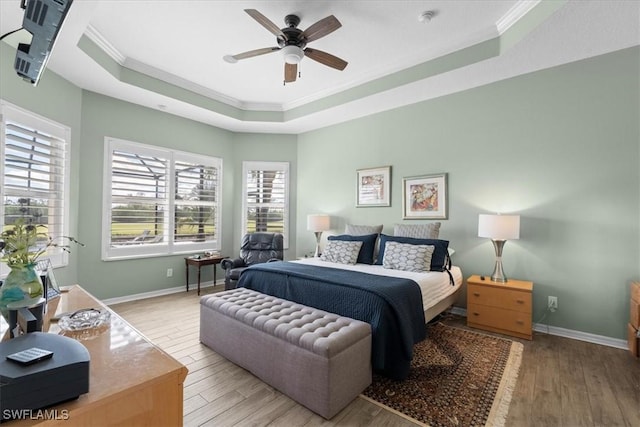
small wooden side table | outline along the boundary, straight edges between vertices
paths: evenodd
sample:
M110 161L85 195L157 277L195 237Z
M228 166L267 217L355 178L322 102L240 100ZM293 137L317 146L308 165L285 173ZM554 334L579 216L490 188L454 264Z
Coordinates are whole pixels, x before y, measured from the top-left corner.
M208 265L213 265L213 272L214 286L217 280L216 277L216 267L225 257L221 256L217 256L207 257L202 256L198 257L185 257L186 281L186 287L187 293L189 290L189 265L197 267L198 274L197 289L197 294L200 295L201 277L201 267Z
M532 300L533 282L510 279L505 283L491 281L489 277L474 275L467 279L467 326L530 340L532 339Z

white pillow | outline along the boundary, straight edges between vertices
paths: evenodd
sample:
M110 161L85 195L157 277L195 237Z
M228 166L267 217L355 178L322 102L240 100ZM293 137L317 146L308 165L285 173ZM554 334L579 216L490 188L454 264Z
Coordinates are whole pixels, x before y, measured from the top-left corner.
M328 240L324 250L320 258L321 260L343 264L356 264L356 263L360 249L363 243L362 241L352 241Z
M371 225L362 225L346 224L345 229L345 234L350 235L358 236L362 235L377 234L382 233L383 225L369 226Z
M383 258L383 268L417 272L426 272L430 271L431 258L436 246L431 245L415 245L390 241L386 242Z
M394 236L429 239L439 239L439 230L441 226L441 222L432 222L434 223L412 224L394 224Z

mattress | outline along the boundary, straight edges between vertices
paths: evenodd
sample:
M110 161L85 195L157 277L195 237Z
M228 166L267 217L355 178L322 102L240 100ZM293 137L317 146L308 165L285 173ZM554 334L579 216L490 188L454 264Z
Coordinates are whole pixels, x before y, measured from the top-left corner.
M423 306L425 311L434 306L439 302L454 294L462 286L462 273L460 268L456 266L452 266L450 272L453 278L454 283L452 286L450 277L447 272L427 272L423 273L398 270L384 268L380 265L358 264L343 264L323 261L319 258L306 258L291 262L355 271L383 276L399 277L410 279L416 282L421 289Z

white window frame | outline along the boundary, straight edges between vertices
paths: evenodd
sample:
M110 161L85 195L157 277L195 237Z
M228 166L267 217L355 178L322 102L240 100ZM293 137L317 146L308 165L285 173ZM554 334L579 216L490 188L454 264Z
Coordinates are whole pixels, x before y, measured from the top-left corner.
M0 230L4 225L4 208L5 186L4 180L5 168L6 127L7 121L15 122L62 140L64 145L63 154L63 168L62 181L59 187L62 193L61 202L62 219L60 222L61 230L55 230L51 237L57 240L63 236L69 236L69 219L70 205L69 201L70 187L70 163L71 141L71 131L69 127L19 107L0 99L0 160L0 200ZM50 247L45 256L50 259L54 268L66 266L69 264L69 257L67 252L59 248ZM5 263L0 263L0 277L5 277L10 270Z
M285 196L284 207L283 230L284 249L289 249L289 239L290 229L289 225L290 209L289 201L290 193L290 167L289 162L250 161L244 161L242 171L242 214L241 235L247 234L248 212L249 208L248 203L248 187L247 176L249 171L254 170L278 170L285 172Z
M107 261L175 255L212 250L219 250L222 242L222 191L223 163L221 158L192 153L134 142L110 137L106 137L104 147L103 206L102 233L102 260ZM111 242L112 202L111 191L113 151L116 150L168 159L168 176L166 205L165 234L161 242L152 244L128 245L112 247ZM215 240L209 240L205 242L174 242L173 235L170 230L174 230L175 220L174 213L176 204L175 199L175 161L190 161L197 164L204 164L218 169L217 205L215 223Z

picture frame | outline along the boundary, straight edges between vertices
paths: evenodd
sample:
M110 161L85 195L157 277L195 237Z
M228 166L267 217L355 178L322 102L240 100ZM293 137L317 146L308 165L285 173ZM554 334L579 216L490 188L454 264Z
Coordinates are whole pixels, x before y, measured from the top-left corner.
M44 295L47 301L54 299L60 296L61 291L58 284L53 271L53 267L49 258L42 259L36 262L36 269L41 279L43 285L44 291Z
M448 219L448 214L447 204L448 202L447 187L448 173L441 173L439 174L426 175L403 178L403 219Z
M383 166L381 167L357 169L356 203L356 207L380 207L391 206L391 166Z

